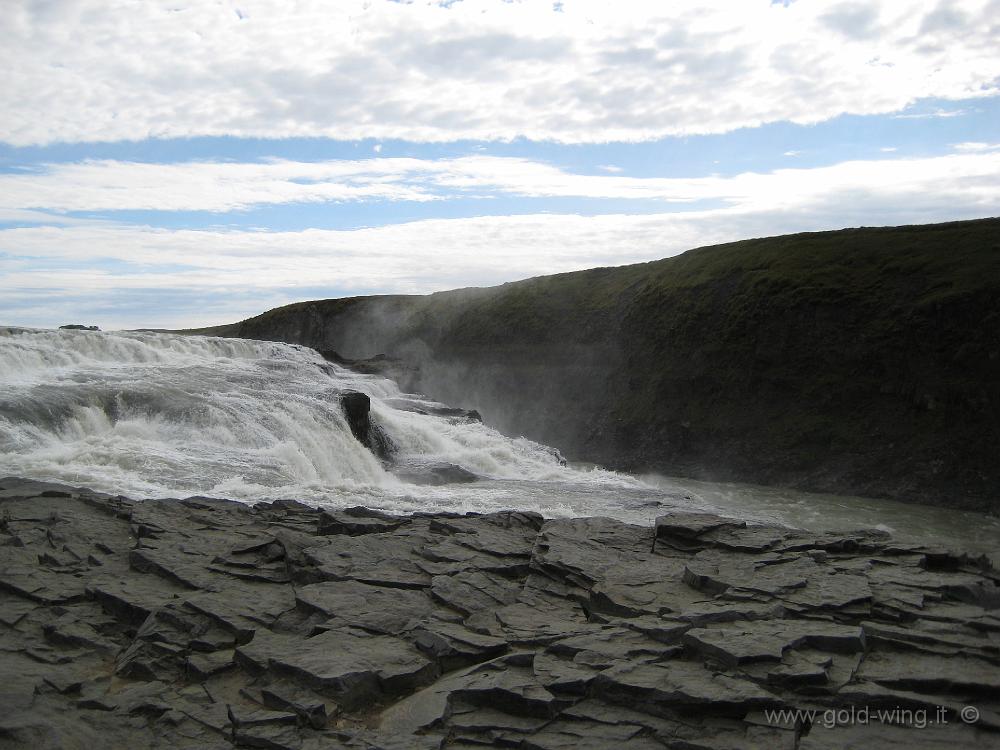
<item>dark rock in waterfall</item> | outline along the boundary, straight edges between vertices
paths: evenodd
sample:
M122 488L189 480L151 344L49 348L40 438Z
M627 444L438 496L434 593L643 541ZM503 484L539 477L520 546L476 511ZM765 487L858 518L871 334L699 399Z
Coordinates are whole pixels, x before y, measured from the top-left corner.
M423 485L440 485L462 483L476 482L480 477L474 473L460 466L445 462L416 463L410 462L394 470L397 477L412 484Z
M370 420L369 437L366 444L372 451L377 456L384 461L389 461L396 454L398 447L382 426Z
M447 406L433 402L421 401L405 398L389 399L387 403L398 410L444 417L456 421L484 422L479 410Z
M352 433L358 441L367 447L378 457L384 461L389 461L397 451L397 447L392 439L384 429L376 422L372 420L370 412L370 397L366 394L353 391L348 391L340 395L340 402Z
M340 399L341 405L352 433L362 443L366 442L370 425L369 415L370 411L370 397L363 393L350 391L341 394Z
M100 329L98 326L94 325L89 326L80 324L67 324L59 327L61 331L62 330L72 330L95 331L99 331Z

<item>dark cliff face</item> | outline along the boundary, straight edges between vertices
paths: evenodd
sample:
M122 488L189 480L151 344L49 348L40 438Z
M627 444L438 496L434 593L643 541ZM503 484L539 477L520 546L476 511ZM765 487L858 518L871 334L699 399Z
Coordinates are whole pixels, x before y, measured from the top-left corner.
M1000 219L934 225L802 234L708 247L653 263L543 277L487 289L460 290L421 297L374 297L299 303L208 332L302 343L355 359L386 353L418 366L401 374L405 385L457 405L479 408L488 424L554 445L570 457L620 468L909 499L997 511L1000 494Z

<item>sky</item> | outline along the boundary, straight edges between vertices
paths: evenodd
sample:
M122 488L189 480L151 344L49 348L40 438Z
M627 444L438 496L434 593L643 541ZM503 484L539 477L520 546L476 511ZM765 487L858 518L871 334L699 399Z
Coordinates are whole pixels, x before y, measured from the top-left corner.
M491 285L548 273L655 260L708 244L793 232L945 221L1000 216L1000 0L695 0L649 1L387 0L22 0L4 5L0 45L0 324L49 327L73 322L106 328L187 327L231 322L298 300L387 293L421 294L458 287Z

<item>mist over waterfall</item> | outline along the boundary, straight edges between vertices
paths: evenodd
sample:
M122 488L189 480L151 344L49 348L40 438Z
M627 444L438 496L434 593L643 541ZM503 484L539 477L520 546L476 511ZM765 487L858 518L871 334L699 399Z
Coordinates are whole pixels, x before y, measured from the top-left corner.
M6 385L0 397L0 473L57 481L140 497L206 495L251 500L287 497L330 505L362 504L396 510L483 510L524 505L552 514L596 512L619 515L649 495L663 495L632 478L600 470L581 470L561 465L557 451L523 438L510 438L473 419L454 414L419 395L402 393L394 382L378 376L360 374L326 361L312 349L281 343L136 332L115 333L0 328L0 378ZM348 390L366 393L371 401L371 418L391 439L396 449L391 461L383 462L351 434L339 397ZM480 478L471 484L426 486L404 481L425 466L455 466Z

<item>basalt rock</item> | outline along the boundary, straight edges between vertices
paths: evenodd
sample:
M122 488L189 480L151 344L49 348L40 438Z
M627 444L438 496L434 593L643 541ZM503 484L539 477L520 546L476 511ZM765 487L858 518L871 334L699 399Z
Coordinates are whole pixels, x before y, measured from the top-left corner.
M483 422L482 417L478 410L452 407L432 402L401 398L389 400L390 405L399 410L444 417L454 421L460 421Z
M340 395L340 402L349 426L352 433L357 440L368 448L378 457L384 461L389 461L397 451L397 447L390 436L376 421L372 420L370 412L370 397L366 394L353 391L348 391Z
M999 576L990 561L898 544L880 534L815 535L701 515L665 515L653 530L606 519L545 519L530 513L389 515L361 508L320 511L292 501L248 505L204 498L135 502L56 485L0 478L0 675L0 747L357 748L669 748L1000 747L1000 616L995 606Z
M432 462L420 464L409 463L396 469L394 473L402 480L416 485L438 485L473 482L479 480L479 476L465 468L457 465L445 462Z

